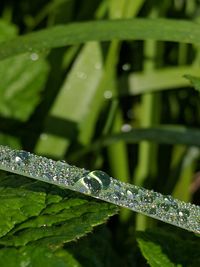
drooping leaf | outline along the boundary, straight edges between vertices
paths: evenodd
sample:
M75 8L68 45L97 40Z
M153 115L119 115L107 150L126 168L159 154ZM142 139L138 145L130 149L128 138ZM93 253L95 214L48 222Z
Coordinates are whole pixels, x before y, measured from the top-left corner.
M62 25L32 33L16 38L9 42L2 43L0 46L0 59L2 59L22 53L57 47L60 47L68 45L81 43L89 41L107 41L115 39L130 40L146 40L151 39L156 40L171 41L187 43L200 43L199 24L188 21L164 19L127 19L119 20L95 21L69 24L65 26Z

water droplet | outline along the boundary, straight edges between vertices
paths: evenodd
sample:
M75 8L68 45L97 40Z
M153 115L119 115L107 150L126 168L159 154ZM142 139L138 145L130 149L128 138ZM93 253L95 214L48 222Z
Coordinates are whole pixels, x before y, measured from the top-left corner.
M113 95L112 91L108 90L107 89L104 93L104 98L107 99L111 99Z
M125 71L129 71L131 69L131 65L128 63L126 63L122 65L122 70Z
M149 214L154 215L156 214L156 206L152 206L149 210Z
M190 212L186 209L178 209L177 212L178 216L181 221L186 222L187 221L189 216L190 216Z
M112 195L112 198L116 201L120 200L124 195L123 193L115 191Z
M172 197L173 196L168 195L170 196L165 196L164 199L164 203L171 205L169 206L176 210L178 208L178 204L176 202Z
M21 152L17 152L15 155L15 159L14 157L15 162L19 165L24 165L28 163L29 159L29 153L24 151L19 151Z
M91 193L95 194L99 192L101 189L101 185L98 180L97 180L93 178L89 178L85 177L86 178L83 178L84 183L88 189L89 189Z
M106 172L95 170L97 171L93 171L88 174L88 176L97 180L98 180L104 190L107 189L110 184L111 180L108 174L104 173Z
M168 211L170 209L170 205L166 203L162 203L158 206L165 211Z
M122 124L121 131L123 132L127 132L131 131L132 127L130 124L124 124L123 126Z
M134 197L133 193L129 190L126 191L128 199L133 199Z
M152 203L154 199L153 196L146 194L148 195L142 195L140 198L142 202L147 203Z
M51 180L53 176L51 172L45 172L44 171L43 176L49 180Z
M39 55L36 53L31 53L30 57L32 61L37 61L39 59Z

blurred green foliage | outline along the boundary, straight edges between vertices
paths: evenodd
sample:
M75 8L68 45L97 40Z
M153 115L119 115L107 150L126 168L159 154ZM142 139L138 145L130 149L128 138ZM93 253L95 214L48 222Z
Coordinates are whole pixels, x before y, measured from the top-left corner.
M199 184L200 108L199 102L200 72L200 34L199 30L200 12L200 2L196 0L148 0L86 0L82 1L74 0L11 1L1 0L0 8L0 144L20 149L21 148L57 159L64 159L70 163L90 169L102 169L121 180L156 190L163 193L172 195L182 200L200 204L199 199L200 188ZM40 183L36 183L21 177L1 173L0 186L0 266L120 266L199 266L200 260L198 237L149 218L122 210L105 225L94 229L93 233L83 237L98 225L117 212L115 207Z

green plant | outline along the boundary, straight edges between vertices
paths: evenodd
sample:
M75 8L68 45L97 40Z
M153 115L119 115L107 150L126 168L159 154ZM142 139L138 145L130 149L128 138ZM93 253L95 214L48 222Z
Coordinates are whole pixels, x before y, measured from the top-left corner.
M89 169L102 169L123 181L143 186L197 204L199 191L198 181L200 108L199 107L199 47L200 37L198 21L199 2L194 0L187 1L97 0L77 1L73 0L31 1L1 1L0 42L0 144L19 149L23 149L57 159L63 159L72 164ZM0 172L0 266L145 266L147 259L149 266L200 266L199 243L198 236L175 228L166 224L122 210L105 225L96 227L104 222L118 211L115 206L88 198L62 189L15 175Z

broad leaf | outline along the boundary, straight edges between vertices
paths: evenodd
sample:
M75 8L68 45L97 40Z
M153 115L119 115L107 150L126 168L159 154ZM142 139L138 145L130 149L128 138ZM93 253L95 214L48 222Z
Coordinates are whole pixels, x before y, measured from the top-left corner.
M79 267L81 266L73 257L70 253L65 250L59 249L55 251L51 249L46 247L34 246L26 246L18 249L14 248L5 248L0 250L0 266L3 267L19 267L23 266L40 267L48 266L49 267Z
M0 244L7 246L21 246L31 242L39 244L58 245L74 240L92 231L93 227L106 221L108 217L116 213L116 207L110 204L87 199L67 190L60 189L50 185L21 177L11 175L13 176L2 176L0 184L1 196L0 218L1 226L1 235L5 235L10 230L8 234L0 239Z
M158 229L151 230L144 232L138 232L137 236L137 240L142 253L148 262L152 267L163 266L171 267L172 266L200 266L200 244L198 238L191 233L183 232L184 231L176 232L172 231L172 227L166 227L165 231L157 228Z

